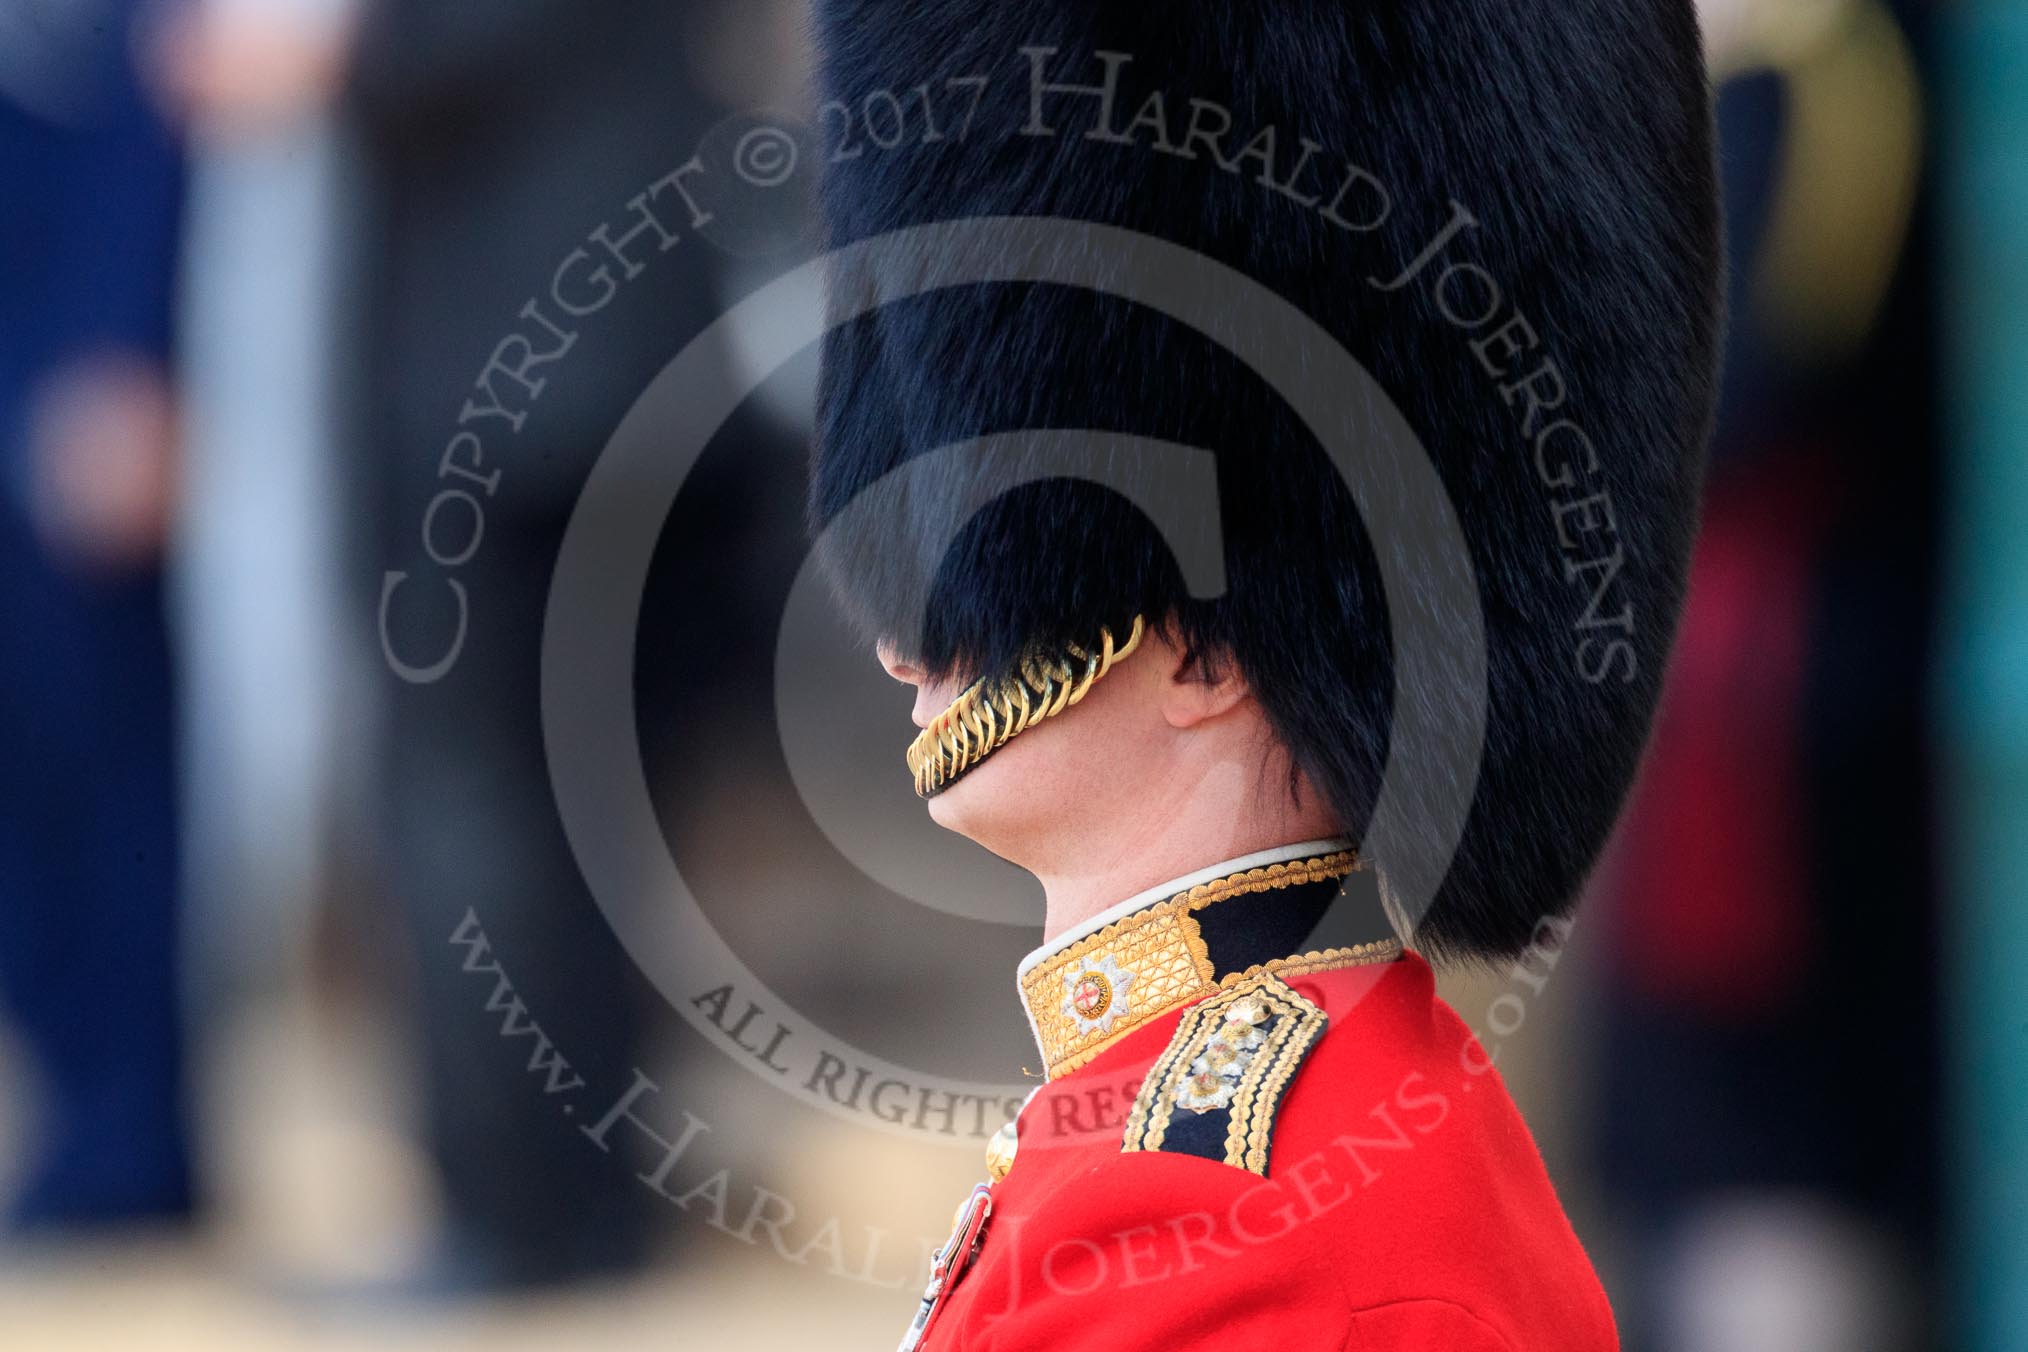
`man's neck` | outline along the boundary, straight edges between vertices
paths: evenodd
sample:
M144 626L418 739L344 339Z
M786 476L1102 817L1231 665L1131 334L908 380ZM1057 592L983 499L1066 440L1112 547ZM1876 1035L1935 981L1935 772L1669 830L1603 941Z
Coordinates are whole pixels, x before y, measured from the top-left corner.
M1159 863L1160 856L1139 859L1097 875L1068 878L1041 877L1046 897L1044 944L1053 944L1059 937L1129 897L1213 863L1251 852L1243 848L1193 852L1189 858L1179 854Z
M1132 824L1081 852L1083 868L1035 871L1046 898L1044 940L1046 944L1134 895L1218 863L1289 844L1335 836L1336 823L1316 806L1316 796L1307 793L1308 812L1286 803L1273 805L1280 810L1235 812L1228 806L1215 813L1181 813L1162 820Z
M1206 864L1165 876L1123 896L1082 908L1079 917L1064 924L1047 924L1043 944L1030 954L1028 961L1062 948L1102 928L1153 908L1181 892L1197 889L1232 876L1313 858L1342 855L1351 858L1357 844L1341 835L1282 841L1275 845L1223 856Z

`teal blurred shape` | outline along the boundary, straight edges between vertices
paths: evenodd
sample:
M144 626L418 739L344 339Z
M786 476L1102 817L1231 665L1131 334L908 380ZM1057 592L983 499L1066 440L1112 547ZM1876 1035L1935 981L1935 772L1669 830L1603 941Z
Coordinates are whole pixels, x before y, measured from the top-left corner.
M1948 579L1937 690L1947 763L1943 826L1946 843L1954 1099L1951 1144L1958 1308L1964 1347L1981 1352L2015 1352L2028 1347L2028 0L1967 0L1937 10L1943 37L1943 200L1946 246L1942 325L1950 471Z

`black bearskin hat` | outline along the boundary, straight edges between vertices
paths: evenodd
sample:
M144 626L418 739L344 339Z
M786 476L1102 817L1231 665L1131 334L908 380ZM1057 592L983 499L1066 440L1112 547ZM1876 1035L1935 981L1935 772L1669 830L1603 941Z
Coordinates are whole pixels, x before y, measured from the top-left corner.
M1228 339L1102 288L1008 277L907 288L853 310L825 339L811 513L828 567L857 619L935 671L977 677L1144 614L1208 660L1237 662L1275 729L1383 877L1419 878L1429 902L1415 937L1434 956L1490 958L1523 950L1545 917L1567 912L1608 835L1642 754L1679 612L1712 408L1721 261L1707 85L1692 0L1189 0L1163 6L1107 0L815 0L825 221L834 247L938 222L990 217L1089 223L1160 240L1216 265L1177 285L1259 284L1316 325L1242 334L1301 372L1331 343L1349 353L1400 416L1375 418L1370 395L1348 388L1325 428L1297 414L1259 363L1237 358ZM1033 429L1072 429L1138 446L1157 440L1214 454L1224 591L1207 596L1186 581L1174 538L1124 495L1088 478L1032 476L980 507L966 475L1008 473L992 456L956 456L891 492L898 470L935 449ZM1381 827L1374 814L1397 715L1434 699L1478 701L1485 718L1461 833L1449 839L1412 810ZM1442 557L1376 528L1376 514L1421 514L1407 458L1433 466L1463 540L1476 608L1446 609ZM1483 675L1447 687L1397 680L1394 624L1406 616L1483 635ZM1349 437L1369 488L1355 495L1322 439ZM968 501L954 535L926 518ZM835 295L884 284L844 269Z

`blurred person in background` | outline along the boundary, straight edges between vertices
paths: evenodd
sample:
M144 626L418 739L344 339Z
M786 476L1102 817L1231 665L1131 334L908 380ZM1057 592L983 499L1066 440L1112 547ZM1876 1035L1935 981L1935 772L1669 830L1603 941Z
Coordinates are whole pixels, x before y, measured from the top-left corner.
M0 1L0 261L0 689L0 989L40 1089L26 1176L5 1215L11 1230L186 1217L193 1205L179 980L176 795L170 648L164 619L162 559L175 488L175 402L169 379L171 301L181 177L178 148L145 99L132 56L136 5L128 0Z
M178 320L184 492L178 525L173 603L180 648L193 999L212 1016L238 1011L236 995L277 989L302 967L318 903L334 882L343 788L358 777L365 722L357 675L372 655L345 641L341 575L348 529L341 416L351 374L340 285L357 212L358 182L337 124L337 62L353 0L165 0L149 30L148 61L159 98L187 137L190 159Z
M716 313L723 257L702 247L667 258L629 201L668 178L723 110L702 87L715 70L718 100L752 99L795 67L782 6L679 5L542 3L491 8L420 0L271 4L202 0L179 7L159 41L164 87L205 143L192 248L196 459L210 490L193 505L185 589L189 622L205 639L191 722L203 764L212 961L219 976L273 979L294 947L343 760L372 746L378 871L398 926L368 948L395 960L418 1056L426 1141L438 1174L445 1229L432 1259L381 1294L426 1297L488 1293L626 1271L647 1255L657 1203L628 1170L542 1101L525 1040L503 1033L504 1006L464 965L478 933L577 1076L616 1092L646 1053L642 990L581 882L556 820L543 757L537 655L550 566L583 473L652 374ZM688 594L707 572L726 580L644 646L643 725L651 761L670 754L669 718L726 678L713 643L765 647L767 607L742 604L756 569L724 570L760 478L795 467L801 450L779 423L748 418L728 430L742 485L706 471L674 524L661 586ZM495 365L528 297L561 285L557 267L597 229L604 271L583 277L578 303L617 276L627 302L583 323L570 362L527 384ZM455 573L470 611L447 610L437 501L449 447L465 437L462 488L485 480L479 547ZM385 681L382 736L364 733L331 637L350 614L357 643L408 679ZM349 546L361 584L334 595L327 572ZM339 897L350 923L376 917L372 900ZM346 212L335 199L358 169L361 207ZM334 115L353 133L349 148L326 134Z
M1703 6L1714 68L1732 264L1729 349L1705 513L1683 629L1645 774L1601 887L1610 961L1600 1044L1599 1169L1627 1241L1618 1273L1627 1348L1641 1352L1885 1352L1937 1346L1940 1071L1932 793L1924 704L1935 599L1938 471L1924 252L1910 247L1924 156L1923 89L1902 21L1920 10L1876 1L1714 3Z
M540 643L550 571L580 485L607 439L653 375L717 314L720 255L707 245L667 250L667 231L689 232L689 216L667 182L722 112L700 88L701 46L732 5L631 0L538 0L504 6L457 0L375 0L363 8L346 57L344 87L360 128L375 208L359 279L366 358L362 490L374 526L371 609L391 667L378 805L384 866L414 987L431 1150L442 1177L450 1234L425 1286L494 1290L625 1271L644 1257L666 1204L541 1098L525 1041L509 1037L451 937L480 929L515 991L597 1094L619 1094L646 1053L645 989L593 901L565 841L549 785L540 708ZM765 610L745 604L750 576L725 564L752 497L699 483L703 511L667 534L655 571L694 599L699 577L715 578L707 617L729 633L768 632ZM652 771L660 724L720 677L709 630L681 639L674 662L644 656L639 713ZM535 296L572 326L569 342L518 317ZM780 463L785 439L734 424L727 437ZM445 489L465 490L481 521L456 502L433 511Z

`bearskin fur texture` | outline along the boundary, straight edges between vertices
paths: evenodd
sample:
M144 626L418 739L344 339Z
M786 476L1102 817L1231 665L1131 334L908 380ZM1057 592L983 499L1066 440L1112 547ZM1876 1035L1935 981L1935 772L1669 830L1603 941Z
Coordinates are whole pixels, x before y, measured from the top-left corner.
M1341 423L1389 484L1388 457L1427 455L1467 540L1486 649L1486 742L1457 851L1412 824L1362 845L1383 876L1428 877L1435 898L1415 937L1434 956L1491 958L1524 950L1544 918L1568 911L1611 830L1643 750L1679 613L1713 402L1721 262L1707 86L1692 0L1185 0L1161 6L1112 0L816 0L826 229L837 246L940 220L1002 216L1097 222L1170 241L1234 269L1300 308L1369 372L1421 445L1394 444L1353 406ZM1372 533L1319 442L1260 376L1208 337L1141 306L1073 286L1013 283L945 287L874 309L826 337L811 515L840 592L861 622L937 670L970 676L1002 668L1029 644L1079 639L1139 612L1168 623L1198 653L1239 664L1296 760L1357 836L1371 819L1396 705L1433 696L1395 681L1388 608L1434 603L1381 588ZM1024 484L967 518L949 550L924 550L955 493L918 484L857 517L845 509L925 451L990 435L1040 427L1159 439L1215 453L1225 592L1193 597L1167 539L1122 495L1077 479ZM1107 86L1111 99L1037 86Z

